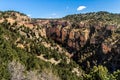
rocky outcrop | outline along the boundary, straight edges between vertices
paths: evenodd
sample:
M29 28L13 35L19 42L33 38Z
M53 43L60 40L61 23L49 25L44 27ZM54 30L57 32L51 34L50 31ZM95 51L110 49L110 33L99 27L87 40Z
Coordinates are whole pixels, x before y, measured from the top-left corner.
M63 26L62 24L66 24L64 23L66 22L61 23L61 25L60 24L58 26L57 21L55 25L54 23L54 26L51 26L47 25L46 32L48 38L51 38L56 41L63 44L63 45L67 45L65 46L78 50L80 50L81 47L84 46L89 37L90 31L91 30L84 27L85 28L78 28L76 29L72 28L72 27L71 23L70 25L68 21L68 23L65 23L69 25Z
M120 55L119 52L120 54L120 29L119 25L113 24L108 21L105 23L103 22L107 20L100 21L95 19L94 19L84 20L79 21L73 20L71 18L71 21L63 19L54 20L31 19L28 17L24 15L18 14L20 13L16 13L10 12L12 13L8 13L4 14L4 18L2 17L0 17L0 23L7 21L7 23L11 23L8 25L11 25L9 29L10 29L13 31L18 31L20 35L25 36L25 38L28 38L32 40L36 40L36 42L40 43L42 42L42 38L49 38L53 40L57 43L61 45L66 49L67 49L70 54L72 54L72 56L71 56L76 62L84 67L88 67L91 68L92 66L101 64L106 65L112 65L112 70L114 64L114 69L118 69L120 68L118 62L119 64L119 61L115 59L118 59ZM16 46L19 47L23 48L27 46L19 45ZM5 15L7 14L11 14L9 16ZM110 68L111 68L111 66L107 66ZM20 26L22 27L17 27ZM17 29L19 30L14 30Z
M111 56L113 57L112 55L119 54L120 52L114 52L115 49L113 45L112 47L112 43L109 43L108 37L109 39L111 36L119 34L120 33L117 33L113 34L117 28L115 25L99 25L101 24L95 25L88 25L88 23L81 23L78 25L77 26L79 27L74 27L72 23L71 24L69 23L71 22L65 23L69 25L63 26L62 27L62 23L58 25L57 23L59 22L55 21L55 24L52 26L47 25L46 31L47 37L52 39L58 43L63 45L70 53L74 53L73 55L73 59L84 67L86 66L86 68L88 63L89 63L88 67L92 67L92 66L101 64L105 65L109 64L107 65L113 64L109 61L112 61ZM115 66L114 68L117 69L119 65ZM82 61L82 59L84 56L84 61ZM114 44L115 45L119 45L118 43ZM118 39L114 37L115 38L111 40ZM118 46L117 50L120 46ZM109 68L111 67L110 65ZM117 40L116 42L118 42ZM113 67L111 68L113 69ZM53 22L54 24L54 21ZM108 59L110 60L107 60Z

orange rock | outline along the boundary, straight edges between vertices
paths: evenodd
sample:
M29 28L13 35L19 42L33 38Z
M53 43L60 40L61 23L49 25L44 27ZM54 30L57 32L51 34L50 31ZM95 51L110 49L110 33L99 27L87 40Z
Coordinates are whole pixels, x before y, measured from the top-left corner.
M105 54L111 51L111 48L105 44L103 42L102 47L102 49Z
M71 31L69 34L69 39L74 39L74 32Z
M62 42L66 39L67 35L67 32L63 27L62 32Z

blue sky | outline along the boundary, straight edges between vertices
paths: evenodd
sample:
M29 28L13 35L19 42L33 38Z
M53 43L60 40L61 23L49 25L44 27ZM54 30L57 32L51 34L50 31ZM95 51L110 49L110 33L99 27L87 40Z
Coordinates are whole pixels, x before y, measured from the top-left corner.
M70 14L74 14L90 12L105 11L106 11L114 13L120 13L120 0L0 0L0 10L2 11L9 10L13 10L21 12L26 14L32 17L39 18L54 18L63 17Z

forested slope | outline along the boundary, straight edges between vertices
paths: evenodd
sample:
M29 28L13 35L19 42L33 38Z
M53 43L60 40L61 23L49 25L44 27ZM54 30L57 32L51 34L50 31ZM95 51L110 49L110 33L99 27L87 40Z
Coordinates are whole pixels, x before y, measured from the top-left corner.
M69 15L63 18L59 19L32 19L24 14L19 12L13 11L8 11L2 12L1 10L0 15L0 80L98 80L119 80L120 78L120 70L119 72L120 66L119 64L120 60L120 15L118 14L114 14L106 12L101 12L81 14Z

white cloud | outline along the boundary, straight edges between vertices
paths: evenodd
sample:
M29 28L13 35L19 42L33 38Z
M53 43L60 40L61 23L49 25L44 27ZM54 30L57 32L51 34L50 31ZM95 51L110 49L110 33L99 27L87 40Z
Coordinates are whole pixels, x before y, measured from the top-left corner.
M29 17L31 17L31 15L29 14L26 15Z
M80 11L86 8L86 6L79 6L77 9L77 11Z
M53 17L49 17L47 18L51 18Z

